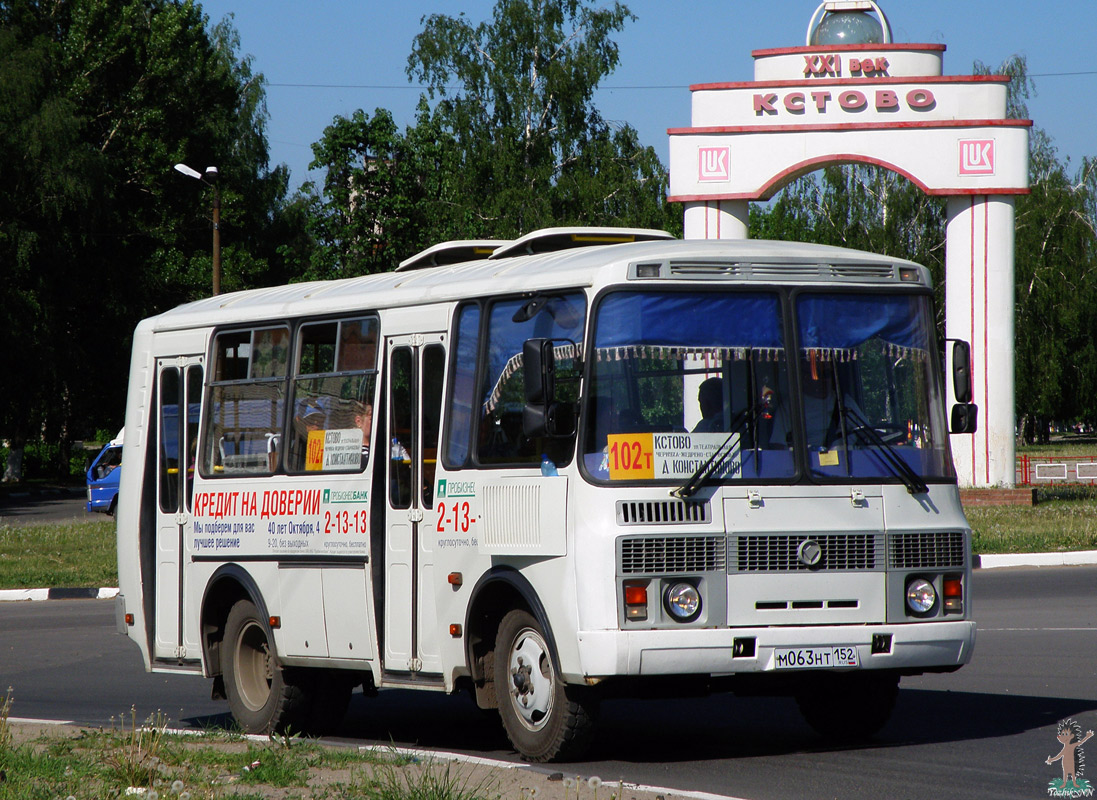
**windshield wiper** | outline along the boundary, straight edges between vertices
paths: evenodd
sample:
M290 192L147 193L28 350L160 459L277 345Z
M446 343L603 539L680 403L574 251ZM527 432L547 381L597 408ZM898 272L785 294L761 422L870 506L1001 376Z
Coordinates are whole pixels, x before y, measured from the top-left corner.
M743 410L733 420L728 435L711 457L704 462L690 477L682 486L671 491L670 495L683 499L689 498L701 487L716 469L722 465L735 448L731 441L744 430L745 423L749 420L755 423L765 405L762 401Z
M851 433L864 435L867 440L879 449L884 463L889 466L893 474L901 480L912 495L928 492L928 486L921 477L896 451L859 413L849 406L845 406L842 410L843 418L847 418L854 424Z

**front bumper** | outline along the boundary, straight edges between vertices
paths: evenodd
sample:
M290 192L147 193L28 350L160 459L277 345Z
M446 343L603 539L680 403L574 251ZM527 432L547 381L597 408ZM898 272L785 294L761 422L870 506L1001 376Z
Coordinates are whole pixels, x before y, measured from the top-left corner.
M615 676L692 675L721 675L775 672L774 648L848 646L858 649L860 669L889 669L914 671L956 668L969 662L974 648L976 625L971 619L954 621L900 624L815 626L767 628L618 631L580 631L578 637L581 678L599 678ZM872 638L878 634L891 635L890 650L884 653L872 653ZM753 654L749 656L732 656L736 639L753 639Z

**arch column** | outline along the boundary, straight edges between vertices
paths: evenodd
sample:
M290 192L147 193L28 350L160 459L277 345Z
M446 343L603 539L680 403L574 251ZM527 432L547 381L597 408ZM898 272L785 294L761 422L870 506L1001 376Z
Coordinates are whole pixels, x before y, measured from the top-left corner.
M981 408L977 434L951 436L952 454L961 486L1015 486L1014 332L1014 241L1015 207L1012 195L961 195L947 198L945 286L946 337L967 340L972 346L974 402Z
M684 239L749 239L749 200L739 200L713 199L686 203L684 211Z

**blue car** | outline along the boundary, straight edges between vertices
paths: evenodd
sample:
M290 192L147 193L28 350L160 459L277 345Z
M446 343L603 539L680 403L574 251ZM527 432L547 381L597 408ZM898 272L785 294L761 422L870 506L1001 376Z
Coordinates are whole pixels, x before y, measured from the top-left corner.
M86 510L102 512L113 515L116 507L121 473L119 468L121 464L123 439L121 431L117 438L113 439L103 448L87 471L87 495Z

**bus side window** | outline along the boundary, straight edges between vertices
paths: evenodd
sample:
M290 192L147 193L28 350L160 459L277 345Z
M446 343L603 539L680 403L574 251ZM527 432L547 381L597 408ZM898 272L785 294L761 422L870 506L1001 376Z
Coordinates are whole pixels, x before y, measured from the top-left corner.
M392 352L390 367L390 399L389 432L390 442L387 448L390 464L390 501L393 508L408 508L411 504L412 470L411 449L411 434L414 423L414 399L412 395L413 375L412 349L401 346Z
M380 322L373 316L309 323L300 326L292 383L293 391L286 457L287 472L357 471L365 468L371 451L370 439L376 374L376 346Z
M534 439L526 436L523 429L523 410L525 405L523 347L527 338L553 339L557 370L556 385L557 401L578 406L578 361L573 343L582 342L586 315L585 297L579 292L565 292L549 297L499 299L490 305L486 340L483 344L486 370L483 374L474 412L480 416L477 440L477 460L480 465L505 466L539 464L544 453L559 466L569 463L573 455L574 441L568 437Z
M289 330L287 326L221 332L215 337L210 375L209 402L201 437L203 475L265 475L274 472L275 464L270 457L272 438L280 434L284 421L289 355Z
M460 309L452 353L452 388L449 393L445 453L445 465L451 469L465 467L469 456L474 407L476 402L476 375L479 351L479 336L481 315L480 306L474 303L465 305Z
M439 432L441 417L442 391L445 361L444 346L431 344L426 347L423 354L422 383L422 454L421 459L422 481L421 479L423 505L430 508L433 504L433 491L437 462Z

